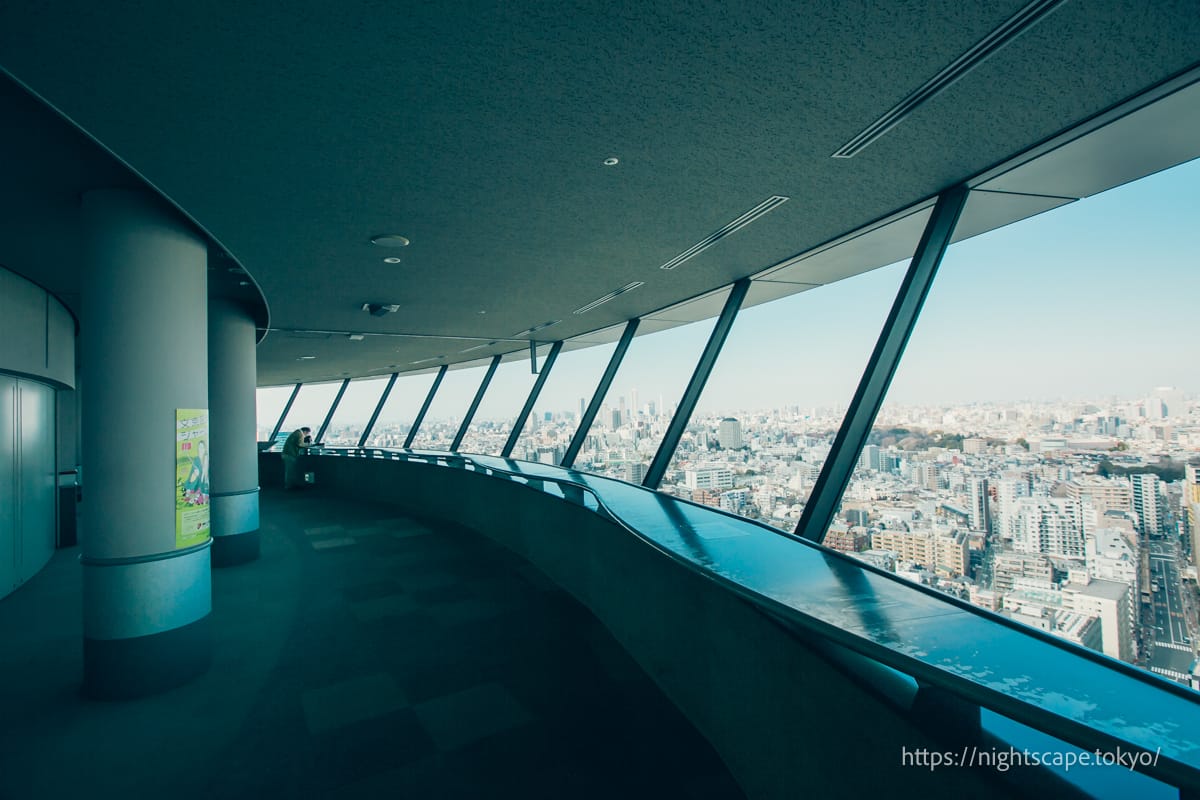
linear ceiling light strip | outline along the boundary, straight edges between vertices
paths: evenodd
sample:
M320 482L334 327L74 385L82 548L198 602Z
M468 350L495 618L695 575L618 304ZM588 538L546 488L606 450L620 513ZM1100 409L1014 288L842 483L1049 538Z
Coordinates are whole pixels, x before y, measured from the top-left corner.
M725 238L748 225L788 200L786 196L773 196L751 209L694 245L660 266L660 269L667 270L673 269Z
M636 281L628 284L588 303L572 312L575 314L582 314L608 302L623 294L643 286L645 282Z
M850 158L860 152L902 121L919 107L949 87L1064 3L1067 0L1034 0L1019 11L957 58L950 64L832 154L833 158Z

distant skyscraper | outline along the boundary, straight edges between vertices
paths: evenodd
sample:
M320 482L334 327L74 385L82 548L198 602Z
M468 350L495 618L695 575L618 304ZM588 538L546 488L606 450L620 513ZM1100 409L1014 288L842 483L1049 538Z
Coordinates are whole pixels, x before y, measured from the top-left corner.
M632 417L636 420L640 412L640 409L638 397L638 390L634 387L631 391L630 400L631 407L630 409Z
M639 462L625 462L623 470L623 477L625 481L636 484L640 484L644 478L646 470L646 464Z
M582 397L579 400L579 418L582 419L584 415L586 407L586 399Z
M861 457L859 465L861 469L872 471L881 471L882 465L881 448L876 445L868 445L864 447Z
M990 512L989 485L986 477L972 476L968 482L968 491L970 496L971 504L969 508L971 530L980 531L987 533L991 533Z
M1164 520L1159 485L1160 481L1157 475L1151 474L1136 474L1131 477L1133 498L1133 509L1138 518L1139 531L1143 536L1159 535L1162 531L1162 527Z
M626 403L626 399L623 395L619 397L619 406L618 410L620 423L613 427L620 427L620 424L626 424L629 420L629 414Z
M723 418L719 424L718 433L718 438L719 444L722 449L740 449L743 445L743 440L740 422L734 418Z

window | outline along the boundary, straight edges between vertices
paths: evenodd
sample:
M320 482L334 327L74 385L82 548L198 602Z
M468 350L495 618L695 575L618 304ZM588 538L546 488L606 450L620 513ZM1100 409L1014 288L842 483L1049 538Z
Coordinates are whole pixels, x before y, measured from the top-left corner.
M578 426L584 410L591 399L621 335L623 325L566 341L511 455L517 459L554 464L560 463Z
M639 332L649 331L634 338L618 370L574 464L576 469L640 483L661 442L715 323L714 316L679 326L678 321L721 310L728 288L707 297L650 315L639 323Z
M288 434L301 427L311 428L314 439L341 385L341 381L323 383L303 384L280 430L281 434Z
M416 449L449 450L466 412L485 374L489 360L484 362L477 362L447 371L413 443L412 447Z
M399 448L403 446L413 421L425 399L438 371L434 370L421 373L407 373L399 375L375 424L365 446L384 448Z
M330 447L356 447L366 424L370 418L388 381L389 377L352 380L348 386L333 416L322 442Z
M1197 623L1194 585L1184 579L1193 521L1187 503L1196 475L1184 465L1200 448L1199 374L1189 349L1200 282L1195 266L1200 240L1195 221L1200 215L1200 161L1169 170L950 246L825 544L1066 639L1186 683L1194 657Z
M523 350L499 365L459 448L461 452L497 455L501 453L510 431L538 376L532 372L528 350ZM543 366L551 345L537 347L537 362L540 370Z
M275 427L290 396L294 389L294 385L261 388L256 388L256 404L257 440L263 442L267 441Z

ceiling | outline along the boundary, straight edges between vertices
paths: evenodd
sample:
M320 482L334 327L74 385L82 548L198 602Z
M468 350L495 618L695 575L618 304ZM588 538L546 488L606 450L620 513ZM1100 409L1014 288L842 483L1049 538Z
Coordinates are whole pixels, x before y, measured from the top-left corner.
M76 213L79 191L98 186L150 184L214 242L213 283L253 308L266 334L259 346L259 385L401 371L527 350L526 339L561 339L607 328L655 312L664 326L707 310L703 299L681 314L667 308L747 276L762 276L752 293L755 303L803 289L906 255L875 244L915 223L939 190L975 178L1198 65L1200 24L1194 1L1089 0L1043 3L1045 16L850 159L831 154L1027 6L1026 2L698 2L670 5L602 3L405 3L348 0L335 4L301 0L289 4L9 2L0 6L0 132L0 264L39 282L77 308L79 248ZM1068 158L1056 168L990 175L963 222L979 232L1089 193ZM672 270L660 266L773 195L788 201ZM381 232L403 234L412 244L388 251L368 241ZM1197 155L1191 134L1166 147L1174 161ZM575 309L635 281L643 284L584 314ZM398 312L378 318L362 311L363 303L397 304ZM1122 180L1165 166L1160 153ZM1108 169L1111 148L1086 157ZM1139 136L1169 134L1160 119ZM832 242L856 243L832 257Z

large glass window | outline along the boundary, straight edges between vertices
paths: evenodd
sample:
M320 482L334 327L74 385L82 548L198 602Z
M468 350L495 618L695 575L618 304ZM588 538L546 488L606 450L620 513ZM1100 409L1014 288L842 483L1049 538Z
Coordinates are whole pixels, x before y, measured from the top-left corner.
M332 418L323 440L324 444L333 447L356 447L361 436L362 431L374 410L382 393L388 382L388 377L353 380L348 386Z
M511 455L518 459L554 464L560 463L578 426L584 412L614 351L624 325L588 336L566 341Z
M1194 570L1186 556L1200 492L1185 463L1200 451L1200 372L1191 353L1200 285L1196 256L1200 249L1200 162L1194 162L950 246L825 544L1056 635L1186 683L1195 655L1198 625Z
M258 441L263 442L267 441L280 417L288 399L294 390L294 385L272 387L261 387L256 389L256 415L257 437Z
M687 309L670 309L642 320L638 329L651 331L634 339L587 434L574 468L640 483L661 442L715 323L715 317L656 331L690 315ZM728 289L705 300L705 311L720 310Z
M437 369L420 373L409 373L399 375L375 424L365 446L384 448L399 448L403 446L412 424L437 374Z
M501 453L517 416L524 404L537 377L532 371L528 349L500 364L459 448L461 452L497 455ZM537 364L541 368L550 349L550 345L537 347Z
M412 445L414 449L448 450L475 395L485 374L489 361L476 362L456 368L452 367L446 374Z
M659 490L793 531L824 463L908 264L897 260L912 255L930 212L926 208L889 221L868 232L789 263L753 282L661 483ZM891 264L864 271L873 264Z
M303 384L280 430L280 434L289 434L300 427L310 427L315 438L341 385L341 381L320 383Z

